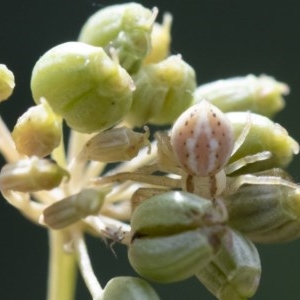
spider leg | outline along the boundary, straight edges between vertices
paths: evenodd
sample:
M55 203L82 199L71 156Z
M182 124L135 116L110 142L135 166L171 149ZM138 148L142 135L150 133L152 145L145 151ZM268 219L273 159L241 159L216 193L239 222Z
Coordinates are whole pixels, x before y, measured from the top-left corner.
M236 192L241 186L246 184L257 185L279 185L294 188L298 188L300 187L296 184L290 181L277 176L258 176L247 174L245 175L241 175L236 177L228 178L228 183L225 194L232 194Z
M147 174L137 173L127 172L123 172L125 173L120 173L108 176L100 177L94 180L93 183L95 185L101 185L111 183L119 182L129 180L153 185L158 186L160 186L172 188L180 188L181 186L181 180L164 176L151 175Z
M252 155L248 155L239 159L232 163L231 163L224 168L226 174L231 174L245 166L256 162L266 160L270 158L271 158L272 154L270 151L264 151Z
M248 135L251 128L252 123L251 120L251 114L249 111L247 114L247 119L246 126L245 126L235 142L233 150L231 156L233 156L242 145L244 142L247 136Z

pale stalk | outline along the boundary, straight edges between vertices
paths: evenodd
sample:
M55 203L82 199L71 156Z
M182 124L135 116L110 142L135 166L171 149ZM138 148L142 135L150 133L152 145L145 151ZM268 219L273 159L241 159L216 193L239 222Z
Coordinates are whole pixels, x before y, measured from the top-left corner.
M91 294L93 299L100 299L103 293L103 290L94 273L88 253L85 241L84 240L83 236L80 232L76 232L74 235L74 246L77 254L78 264L82 276L85 282L85 283Z
M61 230L59 231L49 230L50 253L49 264L48 285L48 289L47 300L73 300L74 298L76 287L76 253L67 253L64 249L66 242L65 236L66 232Z
M20 155L16 150L15 145L10 132L7 127L2 118L0 116L0 151L7 162L13 162L17 161L20 157Z
M16 192L9 190L3 190L1 191L3 196L7 201L9 203L21 212L23 215L36 224L39 224L40 217L43 211L44 207L44 205L33 201L30 199L30 195L27 193L22 193Z

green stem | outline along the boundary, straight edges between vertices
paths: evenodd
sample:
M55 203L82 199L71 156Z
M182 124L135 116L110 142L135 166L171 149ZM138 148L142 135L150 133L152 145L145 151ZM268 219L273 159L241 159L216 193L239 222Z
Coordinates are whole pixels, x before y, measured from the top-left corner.
M47 300L73 300L75 295L76 273L76 254L64 252L64 246L66 241L65 238L65 231L59 231L49 230L50 252L49 266L48 289Z

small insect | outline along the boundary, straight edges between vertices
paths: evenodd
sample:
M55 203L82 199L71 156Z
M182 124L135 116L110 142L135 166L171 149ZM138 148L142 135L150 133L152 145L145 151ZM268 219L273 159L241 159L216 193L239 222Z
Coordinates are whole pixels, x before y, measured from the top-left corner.
M115 250L113 248L114 245L118 243L121 243L125 237L126 232L122 230L122 226L121 226L117 228L107 226L102 232L104 235L104 236L108 237L111 241L109 244L109 247L115 257L117 257Z

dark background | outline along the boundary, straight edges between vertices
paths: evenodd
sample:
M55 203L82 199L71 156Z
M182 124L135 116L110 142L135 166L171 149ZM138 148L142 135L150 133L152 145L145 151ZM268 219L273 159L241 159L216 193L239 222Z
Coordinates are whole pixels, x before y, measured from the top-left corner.
M287 98L287 108L277 116L276 120L284 125L293 137L300 141L299 122L299 110L300 80L298 76L300 65L300 45L299 41L300 19L300 1L254 0L151 0L139 2L149 7L158 6L161 12L168 11L174 15L172 52L181 54L196 69L199 83L207 82L212 80L251 73L258 75L262 73L269 74L290 85L291 93ZM5 1L1 0L0 9L0 63L5 63L15 73L17 86L14 94L10 101L1 104L1 115L11 128L18 117L32 102L29 86L31 70L37 58L50 48L60 43L76 39L81 26L90 14L107 5L125 1L63 0L24 0ZM13 300L17 299L40 300L45 298L48 250L47 249L47 234L45 230L33 225L2 199L0 206L0 299ZM298 300L300 292L300 241L283 245L259 246L263 268L262 278L260 288L253 299L260 300L272 299L277 300L281 299ZM101 240L88 239L91 254L95 270L103 284L112 276L129 274L133 274L127 262L125 249L116 245L117 260ZM192 279L178 284L156 287L162 299L214 299L196 280ZM299 159L295 159L290 169L296 180L300 182ZM91 299L82 282L78 282L78 299Z

